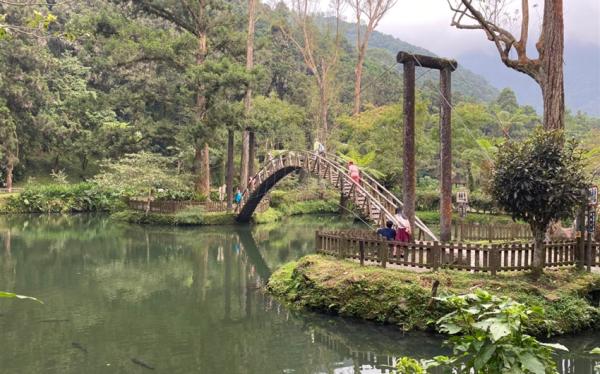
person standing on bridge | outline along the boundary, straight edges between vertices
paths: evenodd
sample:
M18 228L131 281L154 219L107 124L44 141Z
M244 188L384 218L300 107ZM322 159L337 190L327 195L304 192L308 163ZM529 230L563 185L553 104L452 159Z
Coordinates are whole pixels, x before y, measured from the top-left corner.
M317 139L317 141L316 139L313 146L313 150L316 155L323 156L325 155L325 148L323 144Z
M358 167L352 162L354 161L350 161L348 165L348 170L351 178L356 184L360 184L360 171Z

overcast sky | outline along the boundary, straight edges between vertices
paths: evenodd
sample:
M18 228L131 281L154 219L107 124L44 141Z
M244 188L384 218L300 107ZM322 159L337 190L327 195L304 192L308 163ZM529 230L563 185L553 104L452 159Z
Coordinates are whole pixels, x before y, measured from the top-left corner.
M464 53L475 52L497 53L492 43L488 42L482 30L458 30L450 26L452 14L446 0L398 0L397 4L382 20L377 30L394 36L409 43L425 48L439 55L447 57L454 57ZM567 43L575 41L600 47L600 0L564 0L565 24L565 38ZM534 20L538 19L537 9L533 9L530 17ZM530 33L537 38L537 32L533 27ZM543 0L536 1L543 5ZM535 0L531 2L533 6Z

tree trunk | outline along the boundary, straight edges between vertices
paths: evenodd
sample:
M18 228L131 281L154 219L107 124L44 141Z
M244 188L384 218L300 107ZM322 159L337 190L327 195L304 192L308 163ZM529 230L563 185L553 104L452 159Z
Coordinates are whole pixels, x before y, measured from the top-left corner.
M355 77L354 100L354 106L353 115L356 115L360 113L361 105L361 86L363 69L365 57L366 45L359 47L359 51L357 64L355 68Z
M199 162L200 166L197 170L199 173L196 185L196 190L202 194L206 195L208 200L210 200L210 164L208 143L204 139L203 150L199 149L201 140L197 138L195 161ZM208 40L206 28L202 24L198 24L199 35L198 36L198 46L196 58L197 65L202 65L205 61L208 50ZM198 89L196 100L197 121L201 124L204 119L206 112L206 98L204 95L204 86L200 82ZM198 22L203 22L206 5L206 0L200 0L199 5L199 11Z
M542 91L544 110L543 126L545 130L564 129L564 112L565 108L564 99L564 76L563 72L564 40L563 0L545 0L542 34L538 47L540 54L540 77L539 81Z
M533 260L531 269L532 271L532 275L537 279L542 275L545 261L545 253L544 242L546 230L541 230L531 227L534 234L535 245L534 247Z
M255 170L256 150L256 144L255 133L256 132L252 131L249 134L249 155L248 170L249 176L254 176L256 172Z
M247 188L248 176L248 170L249 148L249 129L244 129L242 136L242 147L240 167L240 188L243 192Z
M193 169L196 175L195 182L195 191L202 194L202 150L199 144L195 144L195 151L193 165Z
M328 129L328 101L326 83L321 83L319 90L319 97L320 129L316 132L319 134L318 139L322 144L327 145Z
M241 157L240 180L241 189L244 190L247 188L247 184L250 174L249 169L251 168L250 163L254 161L250 156L250 133L251 129L247 128L244 131L242 138L242 152ZM248 21L247 44L246 69L249 71L253 69L254 65L254 61L253 57L254 49L255 20L256 0L248 0ZM244 102L246 119L248 119L250 114L252 102L252 89L248 87L245 94Z
M229 129L228 130L227 160L226 186L227 206L227 210L230 211L233 209L233 185L234 163L234 134L233 130Z
M200 192L207 197L207 200L210 201L210 156L209 145L205 142L201 153L202 157L201 162L202 169L201 167L200 182Z
M11 157L9 157L6 169L6 185L8 193L11 193L13 188L13 178L14 162Z

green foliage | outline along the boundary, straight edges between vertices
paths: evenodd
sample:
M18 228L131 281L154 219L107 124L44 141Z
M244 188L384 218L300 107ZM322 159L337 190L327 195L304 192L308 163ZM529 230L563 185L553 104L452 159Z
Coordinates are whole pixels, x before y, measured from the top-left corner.
M7 203L7 210L12 212L35 213L68 213L109 211L121 206L120 195L112 190L106 190L93 183L81 183L72 185L58 184L43 185L35 184L28 184L20 194L12 196Z
M371 266L361 267L353 261L342 261L324 256L311 255L286 265L272 275L267 286L273 295L292 306L398 325L405 330L431 330L435 321L453 310L449 306L440 302L430 305L432 282L439 281L439 294L468 294L474 289L481 289L526 305L528 309L545 310L545 318L527 318L522 321L522 333L544 337L575 332L600 329L600 308L592 306L586 298L589 291L600 286L600 275L567 270L548 272L536 282L523 273L500 274L494 277L457 271L440 271L433 273L419 273L394 269L383 269Z
M171 167L172 159L161 155L145 152L141 152L136 154L128 154L116 162L106 161L103 166L103 172L95 177L95 181L99 186L108 190L122 191L132 195L143 196L150 198L159 190L174 190L176 191L185 190L186 186L184 176L176 175Z
M266 211L253 214L253 222L260 224L272 223L280 220L284 217L284 213L270 206Z
M434 360L440 364L451 366L460 373L487 373L491 374L514 373L551 374L556 373L556 365L552 357L553 350L568 350L563 345L542 343L524 333L524 326L530 320L542 317L543 311L539 308L530 308L525 305L506 298L498 298L484 291L479 291L475 293L459 296L447 296L436 298L454 311L437 320L440 331L450 335L447 343L453 347L453 357L438 357Z
M426 374L426 369L416 360L412 358L408 357L400 357L396 362L396 369L399 373L406 374Z
M583 172L584 168L581 155L574 141L565 141L561 132L555 131L546 132L539 127L531 137L522 142L508 141L501 148L497 156L493 180L492 194L502 208L511 214L513 218L522 220L530 224L534 232L545 232L547 226L553 220L565 219L573 217L576 208L584 201L587 184Z
M42 301L36 298L28 296L21 295L13 293L0 291L0 298L14 298L22 300L30 300L35 301L41 304L45 304Z

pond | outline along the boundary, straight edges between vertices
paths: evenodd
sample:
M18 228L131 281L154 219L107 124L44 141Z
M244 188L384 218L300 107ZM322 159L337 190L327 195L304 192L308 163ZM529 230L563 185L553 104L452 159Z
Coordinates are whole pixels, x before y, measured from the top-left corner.
M141 373L150 372L175 373L387 373L395 357L406 355L427 358L442 353L440 337L424 333L404 334L392 327L303 312L291 312L264 293L261 286L270 273L280 265L313 251L315 229L350 226L354 223L335 216L308 216L289 219L272 225L211 227L190 229L141 226L118 224L103 216L30 216L0 217L0 289L38 297L46 303L0 300L0 370L3 374L68 373ZM593 373L593 360L582 352L600 345L600 333L561 339L572 351L560 360L561 373Z

